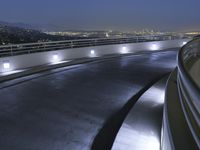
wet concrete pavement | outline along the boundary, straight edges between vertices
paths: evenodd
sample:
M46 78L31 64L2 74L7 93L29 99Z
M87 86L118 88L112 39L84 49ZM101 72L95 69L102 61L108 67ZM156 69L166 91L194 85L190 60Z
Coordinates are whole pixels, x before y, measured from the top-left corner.
M106 127L106 122L115 114L123 108L134 95L154 80L161 78L165 74L170 72L176 66L176 51L170 51L141 54L114 58L103 61L94 62L80 65L70 69L65 69L56 73L49 71L49 75L38 77L0 90L0 149L3 150L84 150L91 149L94 143L97 144L99 149L106 149L106 137L99 139L96 138L101 130ZM101 144L98 145L99 140Z

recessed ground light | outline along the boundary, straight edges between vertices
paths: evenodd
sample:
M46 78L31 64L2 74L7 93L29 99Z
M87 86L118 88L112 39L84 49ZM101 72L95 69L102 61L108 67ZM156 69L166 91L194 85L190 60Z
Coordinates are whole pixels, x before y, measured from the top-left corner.
M3 68L6 69L10 69L10 63L7 61L3 63Z

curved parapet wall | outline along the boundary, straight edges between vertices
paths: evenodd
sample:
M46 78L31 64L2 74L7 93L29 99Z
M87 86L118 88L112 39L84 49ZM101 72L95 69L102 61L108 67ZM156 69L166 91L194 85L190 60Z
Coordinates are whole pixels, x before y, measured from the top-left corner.
M191 68L199 70L199 67L195 65L197 61L198 63L200 59L199 53L200 55L200 40L198 39L197 39L185 45L182 49L179 54L178 61L178 85L179 93L183 111L192 135L199 149L200 149L200 89L195 81L198 81L200 78L200 71L198 78L195 73L194 75L191 71Z
M183 47L180 51L178 57L178 65L177 69L172 74L168 82L166 93L165 110L164 112L163 127L162 148L165 150L174 149L200 149L200 90L199 86L200 74L199 66L200 58L200 39L195 39Z
M72 40L62 41L46 42L34 43L22 44L10 45L0 46L0 57L13 56L25 54L28 54L42 52L59 50L76 48L89 47L95 46L110 45L118 44L137 43L155 41L162 41L178 39L184 39L182 38L181 38L170 36L165 35L167 36L161 35L163 36L148 35L150 36L138 36L122 38L106 38L86 39ZM151 49L155 49L159 47L155 45L151 47L153 48Z
M54 63L75 59L91 57L99 57L105 55L116 54L120 54L133 53L141 51L149 51L162 50L171 48L175 48L183 46L183 45L190 40L188 39L168 40L164 39L160 39L157 37L140 38L136 38L116 39L107 39L108 41L104 40L102 43L102 39L99 41L95 40L81 41L71 41L71 45L66 41L46 43L32 44L15 45L7 46L0 47L0 73L7 71L17 70L31 67Z

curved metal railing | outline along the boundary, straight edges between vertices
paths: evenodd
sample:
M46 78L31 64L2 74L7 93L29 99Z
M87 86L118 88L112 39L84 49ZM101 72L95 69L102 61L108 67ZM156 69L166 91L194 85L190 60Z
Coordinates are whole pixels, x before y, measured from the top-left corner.
M200 39L196 39L190 42L181 49L178 56L178 74L177 78L178 82L177 82L180 100L181 104L184 114L186 120L192 135L195 141L199 148L200 150L200 89L196 81L200 79L200 71L199 73L199 77L196 76L191 73L191 69L200 59ZM200 68L192 68L197 70ZM197 65L197 67L200 67L200 65Z
M200 39L194 39L186 44L186 45L182 47L178 54L177 61L178 59L178 65L169 78L168 83L166 89L165 101L163 123L162 142L162 146L161 146L163 150L189 149L200 149L200 83Z
M32 53L49 51L65 49L73 48L77 48L95 46L107 45L116 44L135 43L141 42L156 41L160 41L176 39L180 39L180 37L168 36L169 35L153 36L149 35L151 36L138 36L123 38L102 38L92 39L72 40L63 41L47 42L38 43L20 44L10 45L4 46L0 46L0 57L14 56L17 55L28 54Z

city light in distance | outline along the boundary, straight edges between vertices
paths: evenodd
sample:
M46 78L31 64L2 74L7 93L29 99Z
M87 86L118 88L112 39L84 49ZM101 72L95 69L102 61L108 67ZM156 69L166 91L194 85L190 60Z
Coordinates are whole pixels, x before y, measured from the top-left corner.
M108 38L109 37L109 33L106 33L106 37Z

